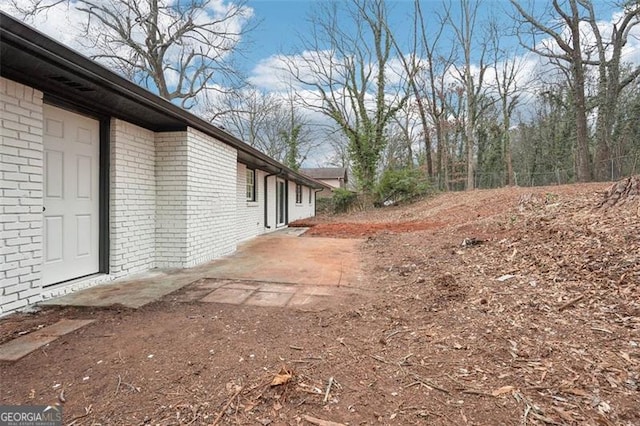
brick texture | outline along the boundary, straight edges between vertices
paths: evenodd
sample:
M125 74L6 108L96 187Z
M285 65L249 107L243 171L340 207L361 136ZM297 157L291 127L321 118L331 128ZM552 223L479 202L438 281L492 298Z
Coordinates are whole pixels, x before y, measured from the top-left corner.
M183 267L187 261L187 196L188 162L187 132L156 133L156 180L157 184L156 199L157 211L156 234L156 266L164 268L171 267Z
M156 226L156 266L161 267L188 267L232 253L235 249L237 240L236 233L237 166L236 150L194 129L189 129L185 132L161 133L156 135L157 158L156 165L158 219Z
M232 253L236 248L236 210L237 188L236 182L237 174L237 153L235 149L216 140L194 129L188 129L188 164L189 170L187 184L187 258L185 266L191 266Z
M4 78L0 78L0 220L0 314L24 307L41 300L42 229L43 181L43 151L42 130L43 114L42 93L36 90Z
M156 184L155 169L156 165L155 136L153 132L118 119L111 120L110 169L110 274L115 278L137 272L145 271L154 267L156 262Z
M236 226L236 240L239 242L249 239L265 232L264 223L264 180L265 172L258 170L255 171L256 198L254 202L246 201L246 165L239 163L237 165L237 181Z

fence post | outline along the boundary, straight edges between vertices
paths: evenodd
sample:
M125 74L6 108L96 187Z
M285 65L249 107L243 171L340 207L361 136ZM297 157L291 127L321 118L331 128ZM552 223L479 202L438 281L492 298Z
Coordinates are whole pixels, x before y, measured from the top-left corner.
M616 180L614 178L614 159L612 158L610 159L611 163L611 181L612 181Z

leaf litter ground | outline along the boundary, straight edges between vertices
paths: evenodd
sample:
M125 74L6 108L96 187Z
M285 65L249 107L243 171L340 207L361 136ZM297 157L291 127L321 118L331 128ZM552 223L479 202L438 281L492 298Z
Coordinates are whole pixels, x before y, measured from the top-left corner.
M525 424L640 425L640 214L638 200L631 195L625 203L601 203L609 184L585 184L539 188L517 188L444 194L406 206L312 219L306 236L361 237L368 290L360 300L340 300L319 309L267 309L255 307L178 302L179 293L138 310L48 309L31 314L17 314L0 320L0 339L5 340L63 318L96 318L97 322L59 340L15 363L0 365L2 404L63 404L66 424L315 424L320 425L345 424L520 425Z

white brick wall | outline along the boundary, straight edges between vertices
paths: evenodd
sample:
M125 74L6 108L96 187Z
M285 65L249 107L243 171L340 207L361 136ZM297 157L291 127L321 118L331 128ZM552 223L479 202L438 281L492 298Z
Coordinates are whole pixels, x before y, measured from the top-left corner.
M0 230L0 314L23 307L41 300L42 227L43 173L43 157L42 126L43 116L42 93L26 86L0 77Z
M276 230L276 184L277 179L276 176L269 176L267 179L267 226L270 226L266 230L267 232L271 232ZM264 178L262 178L262 179L264 183ZM264 209L264 205L262 208Z
M114 118L111 122L110 168L110 273L114 278L137 272L145 271L155 266L156 255L155 251L156 243L156 188L155 167L156 159L154 142L155 136L153 132Z
M300 204L296 203L296 185L294 181L289 181L287 186L288 194L288 222L292 222L296 220L314 216L315 212L315 196L312 189L303 185L302 200ZM276 202L276 181L281 179L274 176L268 177L267 188L267 224L271 227L265 231L270 232L276 230L276 213L277 209ZM260 208L264 216L264 207L261 202ZM312 198L309 204L309 191L311 191ZM261 177L260 185L263 185L263 178ZM260 194L263 194L262 189Z
M96 275L89 277L71 281L60 285L55 285L43 288L41 293L43 300L49 299L66 295L82 289L109 282L115 279L115 275Z
M156 266L161 267L188 267L232 253L236 247L236 225L237 173L236 150L194 129L190 129L186 132L156 134L157 156L156 166L158 218L156 228Z
M156 133L156 174L157 186L156 199L157 211L156 234L156 266L161 268L172 267L183 267L187 261L187 187L188 165L187 132Z
M254 202L250 202L246 200L246 165L239 163L237 165L237 193L236 216L236 238L238 242L243 241L256 236L265 232L264 223L264 177L266 172L255 170L255 184L256 198Z
M314 190L303 185L302 188L302 203L296 203L296 183L291 181L288 183L289 193L288 203L289 207L289 222L293 222L293 221L314 216L314 205L315 201L313 191ZM309 191L311 191L311 203L309 203Z
M187 245L188 245L186 266L191 266L232 253L236 248L237 153L235 149L212 138L196 130L188 128L188 192Z
M9 80L0 78L0 213L0 314L24 307L37 301L156 267L188 267L235 252L237 242L275 230L276 177L269 177L267 191L269 229L264 228L264 171L256 171L256 202L247 202L245 195L246 166L238 163L235 149L193 129L181 132L156 133L118 119L112 119L110 126L110 236L109 275L93 277L43 289L41 284L42 258L43 145L43 116L42 93ZM308 188L304 188L302 205L295 204L295 183L289 182L289 221L313 215L313 205L308 202Z

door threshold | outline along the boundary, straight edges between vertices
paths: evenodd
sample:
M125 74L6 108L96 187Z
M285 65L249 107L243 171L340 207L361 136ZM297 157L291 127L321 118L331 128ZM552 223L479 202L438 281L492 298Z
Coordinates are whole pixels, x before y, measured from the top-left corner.
M113 281L114 277L108 274L102 273L95 273L46 286L43 288L41 293L43 300L54 298L86 288Z
M63 287L74 284L81 281L96 278L102 276L106 276L107 274L101 272L97 272L73 278L67 280L54 283L45 285L43 285L43 289L54 289L59 287Z

